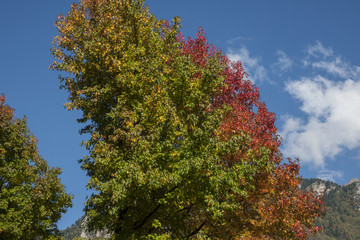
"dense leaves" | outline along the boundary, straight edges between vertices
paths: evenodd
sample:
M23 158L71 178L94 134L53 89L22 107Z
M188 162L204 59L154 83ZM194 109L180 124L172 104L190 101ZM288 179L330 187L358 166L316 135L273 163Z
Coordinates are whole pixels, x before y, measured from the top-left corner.
M219 141L231 142L236 137L245 137L247 141L239 143L241 147L236 152L228 150L222 157L222 161L228 171L237 171L242 174L237 184L244 190L243 194L236 194L236 206L230 211L225 211L225 219L219 224L208 224L204 227L214 237L221 239L234 239L238 237L258 239L306 239L310 233L316 233L320 228L314 226L314 221L324 213L323 201L310 192L304 191L298 189L301 179L298 175L300 167L298 161L283 160L279 148L281 143L275 125L275 115L267 110L265 103L260 100L259 90L249 81L240 62L232 63L224 56L221 61L227 64L224 73L225 81L219 95L214 98L212 109L224 105L231 109L223 115ZM197 45L203 45L205 40L201 34L194 40L190 40L184 43L184 49L194 56L194 62L204 62L199 58L206 56ZM189 52L189 48L197 50ZM229 201L228 197L225 201Z
M52 53L57 60L51 68L68 73L61 76L62 87L69 92L68 109L81 109L84 115L79 121L88 125L80 131L92 135L85 145L90 154L82 159L82 167L90 177L88 187L96 191L86 203L89 230L106 229L112 232L115 239L164 238L188 239L193 238L232 239L248 237L291 238L304 239L306 228L310 228L321 209L321 204L312 195L298 191L298 165L295 161L281 166L282 157L278 149L280 143L274 123L275 117L260 100L259 91L248 79L240 63L232 63L218 50L207 42L204 32L200 30L195 39L184 39L179 31L181 21L177 17L170 23L151 14L142 0L83 0L74 5L66 16L60 16L56 23L59 33L54 42ZM292 205L277 212L271 208L288 204ZM309 200L300 201L303 196Z
M45 161L39 154L36 146L37 141L27 128L26 119L18 119L14 118L14 110L5 104L5 97L0 95L0 186L1 190L0 195L0 239L54 239L58 232L56 224L62 215L71 204L71 196L65 192L64 187L61 183L58 177L61 172L59 168L50 168Z

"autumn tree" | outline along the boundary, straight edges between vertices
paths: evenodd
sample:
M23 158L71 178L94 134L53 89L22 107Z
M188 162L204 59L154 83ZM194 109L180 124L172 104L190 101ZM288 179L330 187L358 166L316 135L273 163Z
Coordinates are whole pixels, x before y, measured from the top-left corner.
M270 238L287 237L296 237L295 225L304 230L311 228L317 214L321 212L321 204L309 204L318 201L309 194L309 201L303 203L310 209L303 210L293 204L297 210L271 211L271 215L266 215L274 205L287 198L299 198L296 185L298 171L286 171L287 165L282 164L282 156L278 149L280 142L274 123L275 115L268 112L265 104L261 102L258 89L247 79L240 63L232 63L218 50L207 42L204 32L200 30L195 39L184 39L179 30L181 26L179 17L174 18L172 23L155 17L144 4L144 0L82 0L77 4L73 4L67 16L60 16L56 24L60 34L55 38L52 53L58 60L53 63L52 68L66 73L60 77L62 87L69 92L69 101L66 105L69 110L80 109L84 116L77 121L87 124L80 132L89 134L90 139L84 143L90 154L81 160L82 167L90 177L88 188L95 190L86 203L89 230L109 229L115 239L148 239L161 238L188 239L193 238L230 239L265 236ZM279 230L277 225L283 220L287 223ZM276 185L281 180L284 185Z
M317 218L322 216L324 212L322 197L315 197L313 193L299 190L301 179L299 172L300 168L298 160L293 161L288 159L284 160L279 149L281 142L275 124L276 116L267 110L265 103L261 101L259 89L252 84L242 66L241 62L231 62L224 56L221 61L226 65L223 74L225 80L220 92L213 100L212 108L217 108L224 105L230 109L223 116L220 128L220 141L230 141L237 136L246 136L247 141L242 143L241 148L235 152L228 152L222 156L222 162L232 170L236 166L242 166L243 177L238 184L247 190L245 195L237 195L236 200L237 204L236 209L224 212L224 219L218 224L208 224L204 227L211 236L217 239L306 239L309 234L314 234L321 229L313 225ZM200 47L207 43L201 31L197 38L183 41L183 52L192 56L194 63L200 63L206 60L207 53L206 48Z
M61 218L61 214L66 212L66 209L71 206L71 196L65 192L65 187L60 183L59 175L61 172L59 168L50 168L44 159L39 155L37 147L37 141L28 129L26 118L18 119L14 117L14 110L5 104L5 98L2 94L0 97L0 189L0 239L55 239L58 233L56 223Z

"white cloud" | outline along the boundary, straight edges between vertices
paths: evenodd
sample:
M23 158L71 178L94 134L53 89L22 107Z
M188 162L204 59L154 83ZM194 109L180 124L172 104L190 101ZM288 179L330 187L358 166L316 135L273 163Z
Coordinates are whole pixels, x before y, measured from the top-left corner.
M237 36L239 37L236 37L227 41L226 43L228 44L232 44L238 41L242 41L246 40L244 41L252 40L251 38L247 37Z
M289 94L301 104L300 110L305 114L300 117L288 115L283 118L284 122L280 134L284 139L282 150L285 157L295 157L318 171L318 177L327 180L333 181L338 178L342 178L343 173L339 171L327 170L327 162L333 160L341 153L348 150L360 150L360 67L352 65L342 57L336 55L332 49L323 45L319 40L312 45L308 46L305 52L305 56L302 60L304 68L300 68L307 73L287 82L285 89ZM252 82L269 81L269 76L267 70L263 65L261 58L250 54L245 46L238 49L229 49L227 55L231 61L241 61ZM277 60L271 66L276 69L275 74L288 72L299 65L283 51L276 51Z
M261 58L252 57L247 49L244 46L237 50L229 49L227 55L231 61L241 61L245 69L245 70L249 75L249 79L254 83L260 81L268 80L268 76L267 71L264 66L260 64L261 60Z
M352 66L351 64L347 62L340 56L335 56L334 52L331 48L327 48L323 46L323 45L320 41L316 41L314 45L308 46L306 53L307 55L303 61L304 66L312 66L316 70L323 70L327 73L344 79L349 78L354 78L358 79L360 75L360 67L356 66Z
M347 150L353 150L360 147L360 67L354 66L347 62L340 56L336 56L331 48L324 47L321 42L317 41L314 45L308 47L306 51L307 55L303 61L305 67L311 67L315 73L313 76L303 77L287 82L285 90L301 103L301 111L305 114L305 118L301 118L290 116L284 117L284 124L280 133L284 139L283 146L283 152L285 156L298 157L303 162L318 169L319 173L318 177L327 180L343 177L341 172L326 170L327 161L333 159L339 154Z
M360 67L354 66L352 66L348 63L341 59L341 57L336 57L335 59L328 61L323 61L313 62L311 67L325 70L327 73L335 75L342 78L357 78L360 74Z
M323 179L323 180L335 182L335 179L338 179L343 177L343 172L339 171L335 171L326 169L323 169L318 172L317 178Z
M312 78L305 78L287 83L286 90L302 103L301 109L307 116L306 122L293 117L287 117L281 134L285 140L284 147L284 153L289 156L298 157L303 161L321 168L325 167L327 158L333 158L344 150L351 150L360 146L360 82L351 80L336 82L332 81L320 76L316 76Z
M273 64L274 67L280 69L282 71L286 71L291 69L293 62L286 54L286 53L280 50L279 49L276 53L277 57L277 62Z
M333 55L333 50L330 48L325 48L320 41L316 41L314 45L309 45L306 51L309 56L318 57L329 57Z

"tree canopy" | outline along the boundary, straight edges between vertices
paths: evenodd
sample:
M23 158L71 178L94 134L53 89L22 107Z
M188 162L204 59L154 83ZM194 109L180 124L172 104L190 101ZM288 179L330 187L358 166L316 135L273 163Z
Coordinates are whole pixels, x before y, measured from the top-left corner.
M59 168L50 168L44 159L39 155L37 147L37 140L29 130L27 126L26 118L18 119L14 118L14 110L5 104L5 98L2 94L0 97L0 199L0 239L52 239L56 237L58 233L56 223L61 218L61 214L66 212L66 209L71 206L71 195L67 194L64 187L60 181L59 176L61 172Z
M77 121L88 124L80 132L90 134L90 139L84 143L90 154L81 160L82 167L90 177L88 188L95 190L86 203L89 230L109 229L115 239L153 239L157 238L191 239L306 239L309 229L316 233L313 223L323 210L322 201L309 193L298 189L299 180L299 162L284 160L279 149L280 141L275 124L276 115L268 111L265 103L261 101L258 88L251 83L240 62L233 63L218 49L208 43L204 32L201 28L195 38L184 39L180 31L181 25L180 17L176 17L170 22L154 17L142 0L81 0L79 4L75 2L66 16L60 15L56 24L60 34L55 38L52 53L58 60L53 63L52 68L64 72L60 77L61 87L69 92L69 101L66 105L69 110L80 109L84 116Z

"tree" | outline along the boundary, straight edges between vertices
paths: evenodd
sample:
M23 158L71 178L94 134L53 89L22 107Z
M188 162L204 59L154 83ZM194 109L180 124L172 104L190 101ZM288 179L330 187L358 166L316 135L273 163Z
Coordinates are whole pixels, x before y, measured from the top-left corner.
M1 190L0 195L0 239L52 239L56 237L58 232L56 223L60 218L62 213L65 213L67 208L71 206L71 196L65 192L65 190L58 177L61 172L59 168L50 168L45 161L39 154L36 146L37 142L35 138L30 132L26 123L26 118L18 119L14 118L14 110L5 104L5 98L2 94L0 97L0 186Z
M265 103L261 101L259 90L247 79L247 75L240 62L232 63L225 56L221 60L227 64L223 74L225 78L224 85L212 104L214 108L225 105L231 109L223 117L220 129L220 141L231 141L234 137L246 135L248 141L242 144L238 151L225 154L222 158L222 162L228 167L240 166L243 173L242 179L238 184L243 188L247 190L246 195L237 195L236 202L236 208L224 213L226 220L218 224L209 224L205 227L211 236L221 239L251 238L256 239L306 239L310 233L314 234L321 229L314 225L314 221L324 213L324 207L321 197L315 197L313 193L300 190L299 185L302 179L298 176L300 167L298 161L284 160L279 149L281 142L275 126L276 115L268 111ZM193 56L194 63L200 63L206 61L207 53L202 46L207 43L202 31L196 39L183 42L183 51Z
M77 121L88 124L80 132L90 134L90 139L84 143L90 154L81 160L82 167L90 177L88 188L96 190L86 203L89 230L107 229L113 233L115 239L196 238L231 239L246 236L278 237L276 221L268 224L265 211L285 198L300 197L296 185L298 170L286 170L288 165L281 164L282 158L278 149L280 142L274 125L275 115L268 112L265 104L260 101L258 89L250 83L240 63L231 63L220 51L207 42L204 32L200 30L195 39L184 40L179 30L181 26L180 19L176 16L171 23L154 17L141 0L83 0L78 4L74 4L66 16L60 16L56 23L59 33L54 42L52 53L60 62L55 61L52 68L69 74L60 77L62 85L69 93L68 110L81 109L84 116ZM308 229L321 211L321 204L311 195L306 195L310 200L303 203L310 209L302 210L293 204L300 213L293 215L290 209L279 214L275 211L271 212L272 219L291 221L282 227L289 233L280 236L295 236L296 228ZM285 183L279 186L275 183L280 180Z

